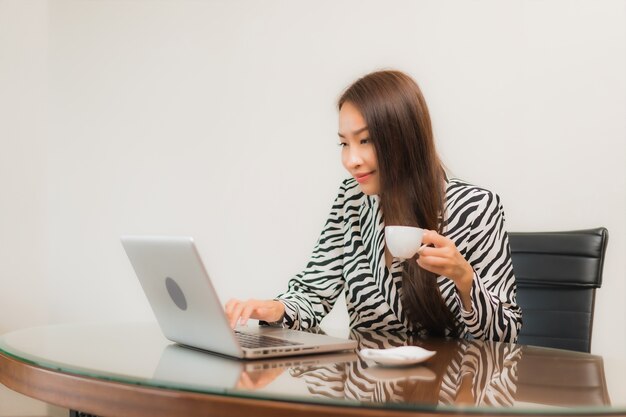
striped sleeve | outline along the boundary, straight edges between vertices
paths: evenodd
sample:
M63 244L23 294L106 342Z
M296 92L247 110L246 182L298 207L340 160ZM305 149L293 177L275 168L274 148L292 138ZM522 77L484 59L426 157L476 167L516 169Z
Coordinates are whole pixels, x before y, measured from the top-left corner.
M461 310L461 316L469 332L474 338L498 341L516 342L522 323L522 312L516 301L516 285L507 233L504 227L504 210L497 195L485 190L481 190L482 198L477 207L469 236L468 248L466 258L474 270L474 276L471 292L472 312ZM462 305L459 297L457 292L457 302Z
M318 326L323 318L328 314L344 287L343 268L343 259L344 237L343 229L344 219L344 204L346 189L345 182L340 189L321 234L314 248L309 261L305 269L289 281L287 291L275 298L285 304L285 315L282 322L285 327L296 329L306 329Z

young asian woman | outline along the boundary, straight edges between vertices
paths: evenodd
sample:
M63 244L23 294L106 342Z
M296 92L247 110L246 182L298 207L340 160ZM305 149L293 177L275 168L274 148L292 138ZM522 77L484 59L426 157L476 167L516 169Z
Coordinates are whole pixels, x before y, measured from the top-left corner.
M343 182L306 268L290 280L287 291L272 300L230 300L224 308L232 326L243 324L250 318L281 324L288 328L305 329L317 326L330 310L341 293L345 294L351 327L358 329L412 332L424 335L460 337L515 342L522 324L522 312L516 301L516 286L501 201L497 194L458 179L448 178L436 150L429 112L424 98L416 82L407 74L397 71L378 71L360 78L345 90L338 101L341 162L351 177ZM423 240L424 246L415 258L404 260L393 258L385 246L384 225L408 225L425 229Z

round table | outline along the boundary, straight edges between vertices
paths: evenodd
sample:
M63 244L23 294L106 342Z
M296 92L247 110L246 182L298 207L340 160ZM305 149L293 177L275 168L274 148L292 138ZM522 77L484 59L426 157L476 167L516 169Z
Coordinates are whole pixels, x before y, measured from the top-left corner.
M561 415L626 414L626 399L610 399L605 374L603 357L584 353L494 342L413 338L407 335L375 332L352 332L349 336L358 340L359 348L384 348L406 345L417 345L438 352L425 363L404 367L382 367L359 356L358 351L249 361L238 360L180 346L165 339L155 323L125 323L121 324L80 324L47 326L11 332L0 337L0 382L13 390L52 404L101 416L313 416L414 416L473 414L506 415L556 414Z

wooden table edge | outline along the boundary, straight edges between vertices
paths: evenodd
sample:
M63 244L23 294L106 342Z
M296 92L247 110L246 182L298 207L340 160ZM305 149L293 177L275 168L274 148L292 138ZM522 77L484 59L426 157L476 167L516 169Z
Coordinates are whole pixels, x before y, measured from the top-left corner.
M333 416L350 417L436 417L458 415L464 412L473 416L484 415L477 411L467 410L434 412L422 412L373 408L350 407L245 398L174 390L162 388L155 388L105 380L51 370L18 360L0 352L0 383L15 391L25 395L51 404L100 416L151 417L184 415L189 417L202 416L261 417L265 416L288 417L329 417ZM491 417L519 415L519 413L504 413L500 414L494 413L483 414Z

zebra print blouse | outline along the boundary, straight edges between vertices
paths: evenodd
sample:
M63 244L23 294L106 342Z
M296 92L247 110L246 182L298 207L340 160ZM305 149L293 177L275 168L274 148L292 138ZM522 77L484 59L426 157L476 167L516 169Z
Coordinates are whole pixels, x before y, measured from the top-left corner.
M316 327L332 308L342 290L345 294L351 329L361 329L426 333L420 324L410 322L402 306L402 262L395 259L389 269L385 263L384 224L378 196L368 196L361 191L356 181L351 178L343 182L321 234L305 269L289 281L288 290L277 297L285 306L284 327L303 329ZM437 280L443 300L458 322L461 337L512 342L516 341L522 323L520 307L516 303L516 287L507 235L504 226L504 212L498 196L490 191L468 184L457 179L447 180L443 234L452 240L460 252L475 270L471 293L472 311L464 311L453 281L442 276Z

